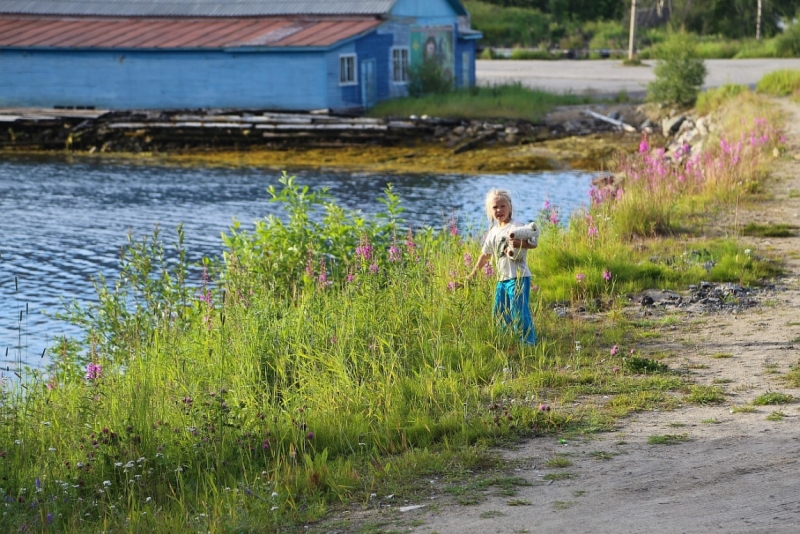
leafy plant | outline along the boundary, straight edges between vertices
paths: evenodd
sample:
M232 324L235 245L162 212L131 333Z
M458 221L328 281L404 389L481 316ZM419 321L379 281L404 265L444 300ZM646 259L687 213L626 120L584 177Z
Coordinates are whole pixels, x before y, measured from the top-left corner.
M443 64L434 58L430 57L424 57L421 61L411 64L409 71L408 93L411 97L416 98L433 94L444 94L453 90L454 81L451 73L444 68Z
M648 85L647 97L648 101L687 106L694 104L707 72L703 60L698 57L696 49L696 39L686 32L679 32L671 34L668 39L659 46L659 55L660 59L654 69L656 79Z

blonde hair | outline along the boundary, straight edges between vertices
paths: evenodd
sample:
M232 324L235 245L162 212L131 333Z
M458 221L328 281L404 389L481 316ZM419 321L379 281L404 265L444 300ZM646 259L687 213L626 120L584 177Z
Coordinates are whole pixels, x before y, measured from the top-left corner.
M485 200L485 208L486 214L491 226L495 221L492 207L494 203L494 199L499 197L504 199L507 201L510 210L509 217L513 214L513 205L510 193L506 190L494 188L487 193Z

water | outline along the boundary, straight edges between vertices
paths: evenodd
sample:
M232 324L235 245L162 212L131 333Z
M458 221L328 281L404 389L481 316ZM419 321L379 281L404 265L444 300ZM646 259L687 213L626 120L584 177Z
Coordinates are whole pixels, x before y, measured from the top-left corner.
M71 162L66 160L16 158L0 160L0 365L5 370L24 365L44 368L49 358L41 354L61 336L80 336L77 328L47 316L63 309L63 301L91 302L96 296L91 279L102 272L110 281L116 277L120 247L125 244L128 230L139 236L150 235L158 223L165 243L174 242L176 225L183 223L190 260L219 255L222 249L220 236L236 217L248 230L254 221L271 213L280 215L280 206L269 202L268 186L278 185L279 171L256 168L184 168L131 163ZM566 215L587 201L591 174L572 172L469 176L382 175L320 171L297 171L298 182L315 188L327 186L338 205L372 214L384 207L376 201L388 183L393 183L407 210L405 217L415 228L424 225L442 227L454 212L462 225L484 226L483 197L492 186L509 189L515 202L515 218L522 221L534 220L547 198Z

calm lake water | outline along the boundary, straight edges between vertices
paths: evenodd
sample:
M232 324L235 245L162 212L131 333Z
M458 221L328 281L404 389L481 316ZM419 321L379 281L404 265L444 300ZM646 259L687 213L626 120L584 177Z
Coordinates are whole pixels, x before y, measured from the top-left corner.
M102 272L110 281L116 277L120 246L124 246L129 230L139 236L150 235L158 223L165 243L173 242L177 225L183 222L189 256L194 261L221 253L221 233L226 231L235 217L248 230L254 221L271 213L280 215L280 206L269 202L268 186L278 185L279 171L257 168L187 168L120 163L17 158L0 160L0 365L5 373L20 366L44 367L50 359L42 354L59 336L79 336L79 329L47 316L63 309L63 301L91 302L96 296L91 279ZM393 183L407 210L404 217L415 227L426 225L442 228L454 212L462 226L480 228L484 223L482 202L486 191L494 186L509 189L515 201L515 219L533 221L547 198L566 215L587 202L592 175L578 172L557 172L504 175L458 176L383 175L303 170L295 172L298 182L315 188L326 187L340 206L370 214L380 211L383 205L376 201L388 183Z

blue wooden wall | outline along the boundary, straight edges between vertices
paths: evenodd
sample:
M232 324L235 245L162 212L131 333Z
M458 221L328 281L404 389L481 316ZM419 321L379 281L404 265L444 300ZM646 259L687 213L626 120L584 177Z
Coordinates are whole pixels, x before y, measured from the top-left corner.
M223 51L184 52L176 51L97 51L75 50L52 51L40 50L30 51L0 50L0 106L92 106L111 109L226 108L267 108L292 110L328 108L326 66L323 54L303 52L253 52L227 53Z
M304 110L327 108L336 110L363 106L361 64L364 60L375 60L378 101L407 94L407 85L392 81L392 46L409 46L411 26L453 27L456 86L461 87L475 84L475 41L457 39L457 13L447 0L399 0L392 9L389 19L376 30L326 50L257 49L232 51L215 50L195 51L162 50L0 49L0 106L42 107L65 106L93 106L97 108L122 109L248 108L259 109ZM343 54L356 54L358 85L339 85L339 57Z

